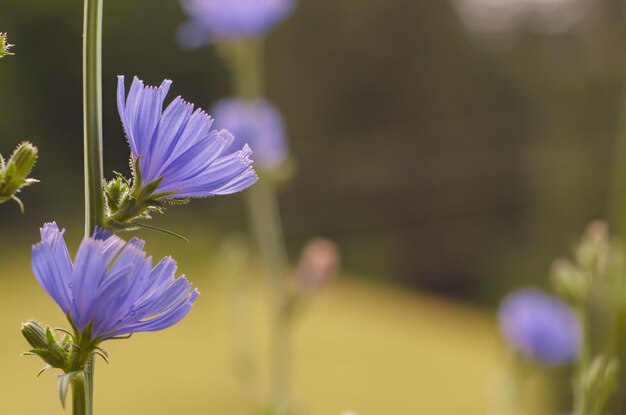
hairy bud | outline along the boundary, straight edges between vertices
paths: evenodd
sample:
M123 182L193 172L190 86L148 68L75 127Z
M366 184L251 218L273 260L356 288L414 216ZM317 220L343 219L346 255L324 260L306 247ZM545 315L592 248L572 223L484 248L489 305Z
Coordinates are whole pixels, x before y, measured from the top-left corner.
M0 58L11 55L13 55L14 54L8 51L10 50L13 46L14 45L8 44L7 35L6 33L0 33Z

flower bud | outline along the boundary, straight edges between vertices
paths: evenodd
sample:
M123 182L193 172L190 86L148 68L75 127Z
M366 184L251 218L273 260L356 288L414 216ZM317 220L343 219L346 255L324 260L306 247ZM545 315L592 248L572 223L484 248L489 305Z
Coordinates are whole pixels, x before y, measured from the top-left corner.
M5 56L13 55L13 53L9 52L9 49L14 46L8 43L7 38L7 34L5 33L0 33L0 58L4 57Z
M605 266L606 255L609 248L609 232L607 222L599 221L594 221L588 225L584 232L576 253L576 258L578 263L582 269L591 270L600 270Z
M38 149L27 141L18 146L11 156L9 160L5 162L0 155L0 203L12 199L18 203L22 212L24 210L21 201L15 196L22 188L39 181L27 177L30 173L37 159Z
M337 271L339 266L340 256L339 251L335 243L328 239L320 238L315 238L308 243L302 251L297 269L298 284L304 292L311 293L318 289L323 283L334 275Z
M27 354L38 355L49 367L65 369L68 365L68 352L65 348L58 344L49 328L45 328L35 321L30 320L22 324L22 333L25 338L32 348Z
M12 163L15 167L15 177L21 179L26 179L32 170L37 159L38 155L38 149L29 142L22 142L16 149L7 163L7 169Z
M46 329L37 322L33 320L30 320L22 324L22 333L25 338L30 345L35 349L46 349L48 346L48 342L46 334Z

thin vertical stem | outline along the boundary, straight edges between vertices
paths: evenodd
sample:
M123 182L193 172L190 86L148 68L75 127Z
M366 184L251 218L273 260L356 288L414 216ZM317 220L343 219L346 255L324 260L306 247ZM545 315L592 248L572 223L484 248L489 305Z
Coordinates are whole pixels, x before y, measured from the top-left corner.
M288 309L289 295L285 279L287 266L286 251L276 189L272 183L261 180L247 191L246 199L252 227L266 276L272 308L271 378L271 396L273 404L278 413L289 413L291 373L291 323ZM264 97L263 39L254 39L243 42L230 43L222 50L233 71L233 87L237 96L246 99Z
M583 377L587 373L591 360L591 337L589 322L589 311L586 302L581 302L577 307L576 311L580 322L582 339L580 354L576 365L575 372L574 408L574 415L587 415L587 408L589 404Z
M291 353L290 318L287 307L288 295L285 278L286 264L286 259L282 228L275 189L272 185L264 182L259 182L247 192L247 202L254 233L263 263L271 298L273 323L272 328L271 362L271 377L272 397L274 404L283 407L289 404L291 369Z
M93 415L94 386L95 364L95 357L93 354L89 359L85 368L84 373L85 371L86 395L86 404L87 410L86 415Z
M84 131L84 164L85 186L85 232L88 237L96 226L102 226L104 222L104 198L102 188L103 179L102 134L102 77L101 68L102 18L103 0L85 0L83 46L83 109Z
M83 109L84 131L84 164L85 186L85 235L90 236L96 226L104 226L104 198L102 189L103 177L102 132L102 64L101 59L103 0L84 0L83 66ZM82 390L86 415L93 415L93 386L95 362L92 356L85 368L84 384L82 389L76 391L74 399L82 399L78 396Z
M263 71L264 43L262 38L244 41L232 42L225 45L222 50L232 69L233 85L234 92L238 97L246 99L252 99L259 98L264 96L264 69Z
M85 415L89 414L88 409L88 403L87 399L88 395L87 386L87 382L84 376L78 375L73 378L71 382L72 396L72 409L73 415Z
M610 182L608 202L609 214L609 222L613 233L623 240L626 239L626 81L622 86L622 93L618 124L613 151L612 174ZM620 361L620 370L623 370L626 357L624 350L624 326L626 322L626 314L620 299L616 314L613 332L611 333L609 353ZM617 398L614 403L617 413L624 402L622 398L626 389L623 381L618 387ZM624 275L614 276L624 285Z

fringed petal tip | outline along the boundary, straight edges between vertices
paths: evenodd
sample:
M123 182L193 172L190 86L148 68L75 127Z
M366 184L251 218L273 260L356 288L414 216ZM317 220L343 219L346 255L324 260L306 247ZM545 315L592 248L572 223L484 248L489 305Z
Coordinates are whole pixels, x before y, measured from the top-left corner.
M65 232L65 229L59 229L58 225L54 222L48 222L43 225L40 229L40 233L41 241L40 243L53 243L60 238L62 238Z
M58 231L59 229L57 223L54 221L50 221L52 222L47 222L41 227L40 228L41 231L55 230Z
M238 156L243 164L248 165L252 165L253 161L250 157L253 153L252 149L250 148L248 144L244 144L243 148L239 151Z

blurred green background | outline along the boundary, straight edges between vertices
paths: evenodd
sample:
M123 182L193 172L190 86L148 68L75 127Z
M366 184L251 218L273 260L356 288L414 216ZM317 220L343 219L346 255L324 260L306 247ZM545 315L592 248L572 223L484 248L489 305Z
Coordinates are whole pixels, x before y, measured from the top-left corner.
M323 235L338 241L346 274L327 288L304 315L296 333L296 394L312 414L334 414L345 409L362 410L361 414L490 413L489 385L504 360L491 314L471 307L492 307L513 287L530 284L547 286L546 275L552 258L566 254L573 239L591 219L607 217L616 141L620 134L623 87L626 77L626 4L616 0L389 0L302 0L294 16L267 37L267 94L284 113L297 166L296 176L281 190L281 207L292 260L309 237ZM0 205L0 260L9 267L1 274L2 329L6 336L0 357L6 375L0 384L13 413L39 413L56 399L51 376L34 381L35 362L15 357L25 348L16 328L27 317L63 321L28 271L29 245L38 239L37 226L52 219L65 227L74 247L82 233L81 1L75 0L0 0L0 31L8 31L16 56L0 61L0 152L8 154L18 141L28 139L40 147L41 157L34 174L42 183L23 192L26 215L10 204ZM185 324L163 334L142 335L126 343L110 345L114 367L99 369L101 413L159 413L235 412L241 396L229 365L228 293L218 271L220 241L230 233L246 231L247 222L240 195L195 201L188 206L172 208L154 223L189 236L191 245L154 233L144 233L160 255L172 254L205 294ZM206 108L229 92L228 70L211 47L191 52L179 49L173 34L185 18L176 0L105 1L104 61L105 175L110 178L113 170L127 172L128 151L115 106L116 74L137 75L152 85L167 77L174 80L173 93ZM258 299L261 321L264 297L255 289L249 295ZM460 393L458 400L443 399L451 389Z

